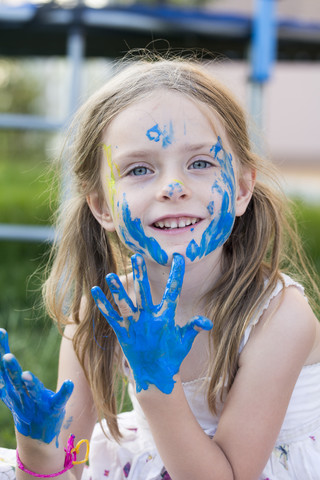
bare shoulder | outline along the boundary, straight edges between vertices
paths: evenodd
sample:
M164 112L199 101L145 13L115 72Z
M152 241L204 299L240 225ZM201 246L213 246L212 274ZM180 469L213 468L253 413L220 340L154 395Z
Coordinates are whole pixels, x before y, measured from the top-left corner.
M253 330L250 336L249 340L240 357L240 362L246 361L248 357L256 354L257 349L270 349L275 351L279 348L283 353L297 357L301 356L302 365L312 363L320 362L320 326L318 321L309 305L307 300L299 289L294 286L290 286L285 288L275 297L271 300L270 304Z
M280 431L295 385L304 365L311 361L315 362L319 361L319 325L307 301L298 289L290 286L275 297L251 333L250 337L239 358L239 367L232 386L227 396L215 438L232 463L236 478L253 479L259 476L270 455Z

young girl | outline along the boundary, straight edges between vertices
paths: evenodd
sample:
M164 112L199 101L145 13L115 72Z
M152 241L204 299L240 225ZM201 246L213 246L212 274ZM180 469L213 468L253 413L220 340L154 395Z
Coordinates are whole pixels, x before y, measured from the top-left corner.
M1 335L1 397L13 413L17 436L18 480L33 476L73 475L78 479L181 480L283 480L320 479L320 326L297 279L298 271L294 258L302 259L287 221L281 198L264 178L267 172L263 162L250 148L245 117L236 100L199 63L177 59L153 61L148 59L133 62L87 101L78 114L73 132L74 154L71 161L75 192L61 211L59 232L51 273L44 288L49 313L64 329L60 355L58 393L49 392L30 372L23 372L10 352L5 331ZM119 377L126 377L133 410L117 415ZM90 466L83 470L83 464L72 464L83 460L85 448L73 444L82 439L90 439ZM132 270L126 269L126 252L119 255L122 245L132 253ZM300 261L305 279L310 280L307 267Z

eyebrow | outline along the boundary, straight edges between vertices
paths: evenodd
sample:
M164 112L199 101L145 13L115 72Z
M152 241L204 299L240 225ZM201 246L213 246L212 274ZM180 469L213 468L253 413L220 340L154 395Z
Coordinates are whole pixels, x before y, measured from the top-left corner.
M127 159L135 159L135 158L139 159L144 158L150 156L150 154L155 154L154 149L142 149L144 150L140 150L125 152L119 155L118 159L126 158ZM208 149L208 154L211 154L210 150L215 143L214 138L212 142L201 143L197 144L183 144L182 149L184 151L189 152L193 152L206 149L207 151Z
M195 151L205 149L209 149L209 151L216 142L212 141L212 142L201 143L197 144L186 144L184 145L184 149L190 151Z

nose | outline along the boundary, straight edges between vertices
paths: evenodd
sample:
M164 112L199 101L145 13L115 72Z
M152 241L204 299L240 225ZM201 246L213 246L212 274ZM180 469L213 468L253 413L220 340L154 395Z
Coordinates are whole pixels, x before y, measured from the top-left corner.
M189 197L191 193L190 190L182 181L178 180L173 180L169 183L167 183L160 188L159 195L158 195L160 200L174 200L183 199Z

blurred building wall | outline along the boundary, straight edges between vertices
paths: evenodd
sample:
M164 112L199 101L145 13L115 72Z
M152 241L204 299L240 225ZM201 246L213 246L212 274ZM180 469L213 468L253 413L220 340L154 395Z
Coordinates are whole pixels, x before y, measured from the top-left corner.
M289 19L295 19L303 21L317 22L320 21L320 0L275 0L276 3L278 16ZM209 6L215 10L228 11L235 13L250 14L253 12L255 0L215 0L211 1L207 1L207 6Z
M254 129L260 122L262 126L261 132L257 131L261 138L265 150L277 164L285 166L289 164L293 166L303 165L307 168L320 168L320 63L290 62L277 62L270 80L263 89L263 109L261 113L261 122L252 119ZM246 110L250 110L250 85L248 81L250 72L248 63L242 62L226 61L212 66L210 70L222 80L235 94Z

